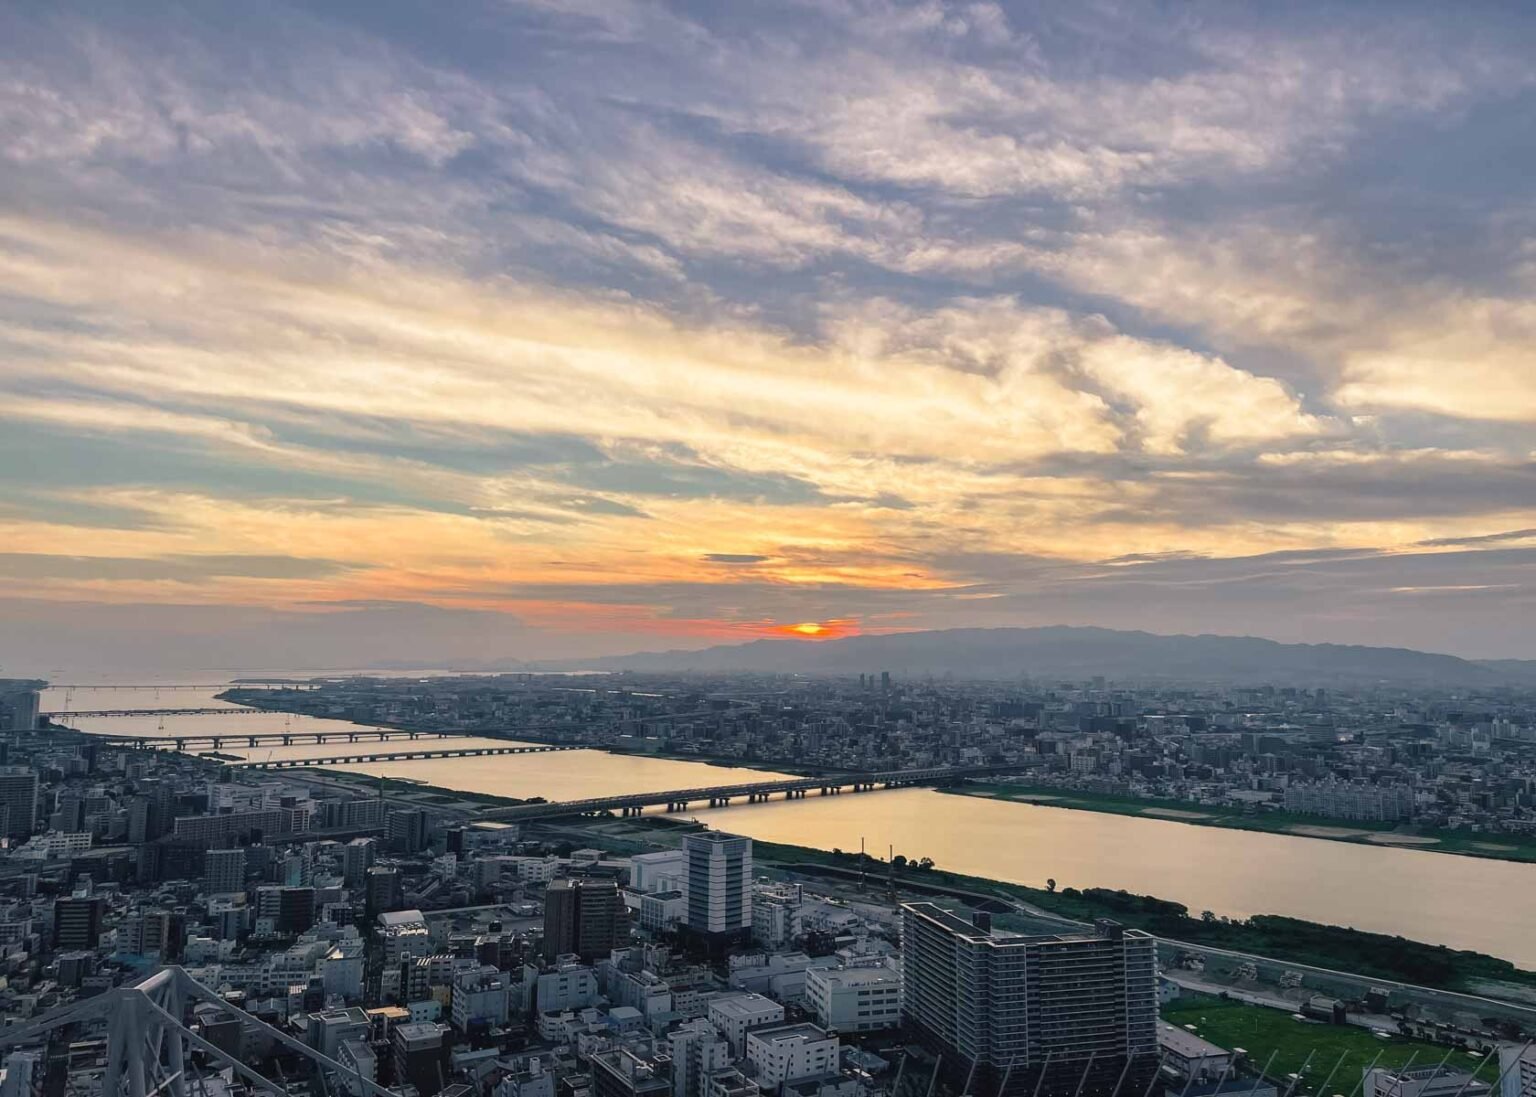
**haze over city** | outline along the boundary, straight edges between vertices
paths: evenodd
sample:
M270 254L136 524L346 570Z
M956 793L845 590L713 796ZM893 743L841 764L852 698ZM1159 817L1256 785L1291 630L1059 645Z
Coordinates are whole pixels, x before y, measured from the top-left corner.
M1532 22L1521 6L1343 5L663 4L603 3L365 4L9 4L0 11L0 282L0 665L13 671L537 659L941 628L1064 624L1408 647L1474 657L1536 657L1531 607L1533 345Z

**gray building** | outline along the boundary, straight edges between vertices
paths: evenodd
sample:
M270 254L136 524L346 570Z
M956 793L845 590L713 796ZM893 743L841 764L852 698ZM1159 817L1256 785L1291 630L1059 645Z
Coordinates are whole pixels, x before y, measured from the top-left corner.
M752 925L752 843L750 838L710 831L686 836L682 845L687 856L687 928L693 933L718 938L742 938L750 936Z
M0 766L0 816L3 820L5 836L24 839L32 833L36 821L39 783L37 773L28 767L19 765Z
M953 1085L961 1089L974 1064L971 1092L999 1092L1006 1082L1006 1093L1056 1094L1107 1095L1124 1086L1128 1092L1141 1092L1156 1070L1158 1051L1155 939L1150 935L1101 920L1093 933L1028 936L997 934L927 902L903 905L903 1015L924 1044L943 1057Z
M544 898L544 933L542 948L546 960L573 954L589 960L607 956L612 950L623 946L629 939L628 913L616 883L611 880L574 878L553 880L546 890Z

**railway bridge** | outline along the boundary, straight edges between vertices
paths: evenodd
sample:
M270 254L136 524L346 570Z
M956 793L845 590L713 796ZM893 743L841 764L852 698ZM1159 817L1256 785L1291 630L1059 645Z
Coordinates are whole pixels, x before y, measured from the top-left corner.
M694 802L714 807L729 806L733 800L745 800L750 803L767 802L777 794L788 800L800 800L812 793L829 796L919 785L941 784L973 778L993 777L1020 772L1030 767L1007 765L1001 766L949 767L789 778L748 783L620 795L559 802L533 803L489 810L478 815L478 819L511 822L545 819L617 810L624 816L638 816L648 807L664 806L667 812L685 812Z

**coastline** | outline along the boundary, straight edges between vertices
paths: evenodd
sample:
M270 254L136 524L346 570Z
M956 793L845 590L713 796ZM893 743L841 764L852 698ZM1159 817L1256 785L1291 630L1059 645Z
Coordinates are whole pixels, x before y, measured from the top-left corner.
M1255 816L1235 809L1169 800L1117 796L1049 786L1014 785L1005 783L969 781L959 785L936 787L943 794L968 796L1070 810L1080 810L1204 826L1372 846L1376 848L1399 848L1523 864L1536 864L1536 842L1522 842L1502 837L1449 832L1421 835L1400 832L1388 825L1282 813Z

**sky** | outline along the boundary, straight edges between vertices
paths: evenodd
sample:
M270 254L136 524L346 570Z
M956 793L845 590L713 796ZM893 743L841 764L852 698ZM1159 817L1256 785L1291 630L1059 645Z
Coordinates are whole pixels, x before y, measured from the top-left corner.
M1536 17L1524 4L997 4L866 0L743 4L544 0L92 4L17 1L0 10L0 673L79 667L360 665L367 662L535 659L944 627L1073 624L1414 647L1481 657L1536 657L1536 153Z

